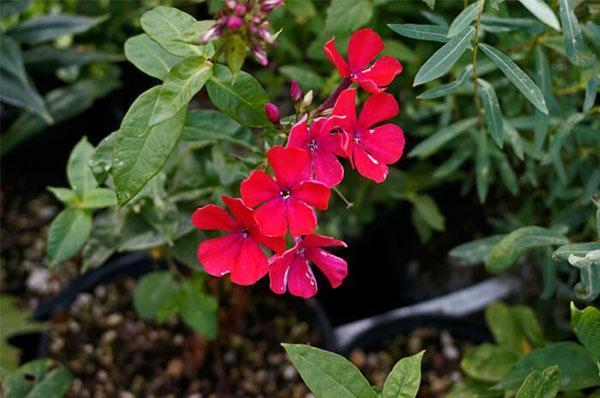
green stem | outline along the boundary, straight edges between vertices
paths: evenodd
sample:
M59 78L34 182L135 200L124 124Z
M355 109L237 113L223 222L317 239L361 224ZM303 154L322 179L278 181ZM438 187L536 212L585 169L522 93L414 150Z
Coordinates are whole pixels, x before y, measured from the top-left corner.
M337 187L332 187L333 191L343 200L346 206L346 209L350 209L354 204L347 199L343 194Z
M474 93L474 98L477 111L478 115L478 121L481 128L483 128L483 112L480 100L478 94L477 57L478 51L479 37L479 33L481 16L484 10L485 0L477 17L475 25L474 50L473 48L472 63L473 67L472 72L473 87Z

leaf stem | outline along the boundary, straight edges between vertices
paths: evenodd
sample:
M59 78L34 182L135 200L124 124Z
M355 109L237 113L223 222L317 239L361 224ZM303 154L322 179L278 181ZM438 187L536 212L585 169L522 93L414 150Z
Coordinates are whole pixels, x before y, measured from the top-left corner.
M477 63L477 59L479 39L479 33L481 16L483 12L485 4L485 0L483 0L483 3L477 17L475 24L475 28L474 45L472 59L472 66L473 64L472 73L474 99L478 115L478 121L481 128L483 128L483 113L481 103L478 94L478 88Z
M345 204L346 205L346 209L349 209L353 207L355 205L350 201L349 201L337 187L332 187L333 191L340 197Z

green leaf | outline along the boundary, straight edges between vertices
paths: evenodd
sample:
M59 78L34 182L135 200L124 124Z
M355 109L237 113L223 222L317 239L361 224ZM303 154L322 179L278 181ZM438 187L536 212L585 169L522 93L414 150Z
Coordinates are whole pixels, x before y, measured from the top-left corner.
M584 43L583 40L580 26L574 11L573 0L559 0L559 9L560 17L563 28L564 47L567 57L571 63L582 68L588 68L592 66L596 63L596 58L594 54L590 52Z
M182 60L182 57L172 55L146 34L140 34L130 38L125 42L124 49L126 58L140 70L145 73L160 80L164 80L172 68Z
M88 240L84 246L82 252L82 263L81 272L84 273L105 263L116 250L119 242L125 233L124 228L126 220L126 213L115 209L102 213L94 218L92 227L92 231Z
M246 72L240 72L235 81L229 69L221 65L214 65L213 75L206 85L209 97L215 106L224 113L244 126L251 127L264 127L270 124L264 111L264 106L268 101L267 95L259 82Z
M480 90L478 91L481 98L484 110L484 115L488 129L494 141L499 148L503 148L504 136L504 129L502 112L493 86L483 79L477 79Z
M30 4L32 0L2 0L2 5L0 8L0 18L4 18L11 15L18 14L22 13Z
M458 259L460 265L467 266L478 265L484 263L488 259L493 247L505 237L505 235L495 235L465 243L455 247L449 253L450 256Z
M202 286L202 280L197 279L195 280L185 280L182 284L181 289L177 297L178 306L180 314L184 322L198 333L211 340L215 338L217 333L217 325L218 315L217 317L218 304L216 298L205 293Z
M553 253L552 256L554 259L559 260L557 259L567 260L570 255L574 255L580 257L586 256L588 252L600 250L600 242L591 242L589 243L583 243L569 244L558 247Z
M583 112L586 113L591 109L595 102L598 89L600 86L600 75L595 76L591 77L586 86L585 97L583 107Z
M57 362L51 359L38 359L27 363L22 366L14 372L7 376L2 385L6 398L36 398L40 397L59 398L66 395L74 379L74 377L69 370Z
M527 74L520 69L510 58L495 48L483 43L479 43L479 46L482 50L504 74L535 107L545 114L548 114L548 112L543 94Z
M242 37L238 35L233 35L228 38L223 46L223 51L225 55L226 63L235 79L242 68L246 58L248 50L246 43Z
M517 176L511 165L509 161L502 151L496 150L493 155L496 159L495 165L497 170L504 185L509 190L512 195L517 195L519 191L519 184Z
M174 241L174 245L171 249L171 252L176 260L184 264L193 270L198 271L203 271L202 267L199 263L196 252L197 252L198 246L203 239L203 235L199 230L195 230Z
M503 119L503 125L504 133L508 139L516 155L520 160L524 160L524 153L523 140L520 135L518 131L507 121Z
M399 361L396 364L385 380L381 397L384 398L414 398L418 392L421 380L421 364L424 351L422 351L410 357L403 358Z
M168 271L156 271L145 275L139 279L134 291L133 306L140 317L144 319L153 319L158 311L178 290L177 284L172 274Z
M107 17L91 17L80 15L72 15L63 14L59 15L47 15L27 20L9 30L7 34L19 41L31 44L36 44L49 41L67 34L75 34L84 32L88 30L107 19Z
M93 209L109 207L117 206L117 199L114 191L110 189L106 188L96 188L92 190L87 192L83 195L80 207L87 209Z
M539 34L545 32L545 27L536 20L528 18L517 18L499 17L494 15L482 14L481 17L481 28L486 31L494 33L501 33L517 31L525 32L535 34Z
M471 75L473 67L470 63L465 69L462 75L456 80L450 83L444 84L434 88L426 91L420 95L415 98L419 99L433 99L445 96L452 93L456 91L466 83Z
M512 265L521 254L525 250L537 247L566 244L570 241L560 232L553 230L535 226L526 226L518 229L512 232L495 246L486 263L486 268L489 272L496 273L502 272Z
M91 107L95 100L104 96L113 90L120 86L120 81L113 76L106 76L100 79L86 78L82 79L71 85L53 90L47 93L44 99L48 106L49 111L56 124L64 121ZM41 132L47 127L47 121L28 112L22 112L16 119L8 130L0 137L0 154L4 155L19 144Z
M472 27L462 34L455 36L447 43L439 49L424 63L416 74L413 86L423 84L446 74L459 59L468 47L475 33L475 29Z
M484 4L484 0L477 0L472 4L465 8L457 16L451 23L447 33L448 37L453 37L462 32L470 26L472 22L476 19L481 12Z
M448 34L448 29L449 28L437 25L413 24L388 24L387 26L393 31L402 36L423 41L431 41L445 43L449 41Z
M325 31L335 34L349 33L369 23L373 14L373 3L369 0L357 0L350 2L346 0L332 0L327 10L327 14L325 22Z
M576 113L571 115L562 121L551 138L547 152L545 156L542 160L543 165L551 164L554 161L560 158L562 149L570 137L574 126L581 122L585 117L585 115L580 113Z
M445 219L434 200L428 195L421 194L416 196L412 202L416 210L421 216L431 229L438 231L443 231L445 227Z
M487 343L484 343L467 352L461 361L461 369L469 376L478 380L490 382L498 382L511 369L518 359L517 354L505 348Z
M77 200L77 196L76 192L70 189L66 188L48 187L48 189L58 200L62 202L66 205L74 204Z
M455 384L447 396L447 398L499 398L504 397L502 393L497 391L493 391L488 388L492 387L491 383L466 378Z
M447 177L456 171L461 167L463 163L473 155L473 151L469 148L466 149L461 147L461 148L456 150L448 159L437 168L434 170L433 177L442 179Z
M511 307L512 315L516 320L521 330L529 341L536 347L543 347L546 343L544 336L543 330L534 311L529 307L521 305Z
M587 348L594 358L600 372L600 310L591 306L586 307L584 310L580 310L571 302L571 325L573 330L581 343Z
M561 28L559 22L556 16L550 7L542 0L519 0L519 2L541 21L555 30L560 32Z
M434 9L436 0L421 0L432 10Z
M45 329L45 324L41 322L33 321L29 319L30 315L26 309L20 308L17 304L17 298L2 294L0 297L0 313L2 316L2 322L0 322L0 375L3 379L7 372L16 369L19 363L20 350L8 343L8 339L14 335L35 332Z
M67 166L67 175L69 183L72 189L81 197L91 190L97 187L97 181L89 165L91 159L94 152L94 147L88 142L86 137L84 136L73 149L70 155Z
M337 354L302 344L282 344L288 355L304 381L316 398L375 398L376 394L360 371L350 362L343 357Z
M69 259L79 251L87 239L91 230L92 220L91 211L74 208L67 208L58 214L50 226L48 236L47 249L51 267L53 267Z
M189 36L188 32L197 22L195 18L188 14L173 7L159 6L143 14L140 21L143 29L147 35L167 51L175 56L188 57L198 55L203 55L201 48L198 44L198 41L194 44Z
M186 141L194 141L198 143L206 142L210 142L214 143L223 141L243 147L252 151L258 151L248 138L252 137L250 130L241 126L241 125L226 115L216 110L211 110L203 109L201 110L193 110L189 111L187 117L182 137Z
M501 346L518 354L528 351L529 347L525 336L521 330L517 319L511 309L506 305L500 302L495 302L486 307L485 312L485 316L486 322L496 342Z
M112 156L113 142L117 132L113 132L101 140L95 149L94 153L89 163L90 168L99 184L104 183L112 169Z
M481 203L485 202L489 188L490 178L490 161L488 140L486 134L477 134L477 150L475 160L475 167L476 187L479 199Z
M173 117L184 108L186 108L191 99L200 91L212 74L212 63L205 61L204 57L196 56L187 58L172 68L162 84L149 121L151 126L161 123Z
M23 61L29 70L30 69L42 72L47 72L64 67L81 67L98 63L113 63L123 61L125 58L118 54L108 53L81 46L64 48L53 47L55 46L48 44L35 47L23 52Z
M547 368L542 371L537 370L532 372L527 376L517 392L515 398L554 398L558 393L561 381L560 376L559 367L555 365Z
M290 80L297 80L302 86L304 88L308 90L317 90L321 89L324 84L323 78L311 70L309 66L286 65L279 68L279 72Z
M415 146L409 154L408 157L414 157L418 156L422 158L427 157L436 152L448 142L464 132L468 129L474 126L477 122L477 118L468 118L460 121L449 126L447 126L428 137Z
M114 141L112 174L114 179L118 201L121 206L130 201L162 168L178 142L184 125L186 113L185 108L172 118L152 126L149 121L160 91L160 86L149 89L139 96L130 107L122 122Z
M580 345L570 341L549 344L545 347L533 351L520 359L515 365L493 389L515 390L521 385L529 373L533 371L542 371L551 366L558 365L560 371L561 381L560 391L569 391L578 390L589 387L600 385L600 378L598 374L598 370L588 351Z
M560 111L557 101L553 94L552 79L550 68L544 48L541 46L536 46L535 51L535 64L538 84L543 94L550 113L559 113ZM544 121L546 126L548 123L548 119L547 115L539 114Z
M15 42L9 37L3 36L0 39L0 80L2 80L0 87L0 100L6 103L17 107L26 109L38 115L48 123L52 123L52 117L49 112L43 99L28 77L24 68L21 50L17 46Z

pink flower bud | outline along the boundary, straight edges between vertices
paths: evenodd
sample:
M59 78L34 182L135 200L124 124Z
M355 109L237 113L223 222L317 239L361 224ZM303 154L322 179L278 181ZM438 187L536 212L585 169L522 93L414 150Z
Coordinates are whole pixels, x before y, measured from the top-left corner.
M237 3L235 0L226 0L225 3L225 4L228 8L233 9L236 7Z
M275 37L271 34L267 28L264 28L262 27L258 29L258 36L266 42L266 43L271 44L275 41Z
M243 16L246 12L247 10L247 6L244 4L237 4L234 8L234 13L239 16Z
M227 27L232 30L236 30L240 28L243 25L244 21L241 17L237 16L233 16L229 17L227 21Z
M283 5L283 0L263 0L260 6L260 10L264 12L269 12Z
M254 46L253 45L252 50L253 55L259 64L263 66L267 66L269 62L265 50L259 46Z
M209 41L220 36L222 32L222 28L217 23L210 28L202 35L201 40L203 43L207 43Z
M280 117L280 112L278 108L275 104L271 103L267 103L264 107L265 112L268 118L272 123L277 124L279 123Z
M302 91L297 81L298 80L292 80L290 87L290 96L293 101L298 101L302 95Z

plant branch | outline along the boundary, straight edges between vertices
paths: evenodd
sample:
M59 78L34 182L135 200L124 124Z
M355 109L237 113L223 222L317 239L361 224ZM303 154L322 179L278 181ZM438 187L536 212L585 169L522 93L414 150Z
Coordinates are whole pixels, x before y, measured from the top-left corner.
M343 91L349 87L352 83L351 79L348 77L343 80L334 92L318 107L312 112L311 111L311 116L317 115L323 111L333 106L335 102L341 93Z
M481 104L478 93L477 59L479 39L479 33L481 17L484 9L485 1L481 8L478 14L475 25L475 29L474 45L472 59L472 66L473 64L472 74L474 97L474 99L478 115L478 121L481 128L483 128L483 113Z

